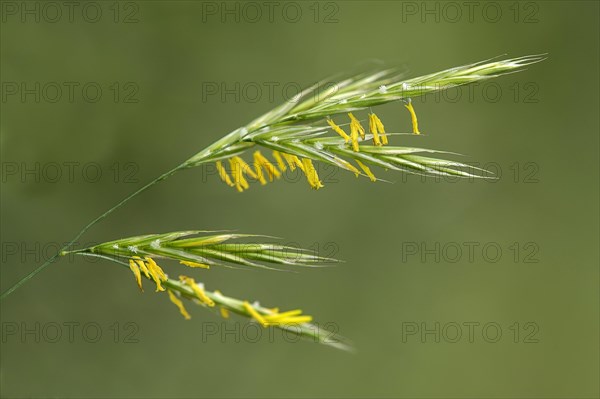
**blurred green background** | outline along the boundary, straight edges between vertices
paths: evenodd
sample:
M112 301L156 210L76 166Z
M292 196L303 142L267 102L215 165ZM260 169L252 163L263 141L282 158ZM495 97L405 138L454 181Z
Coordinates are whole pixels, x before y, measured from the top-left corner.
M215 269L195 273L211 289L284 309L301 308L322 323L333 322L358 348L354 354L266 333L255 342L245 320L235 319L228 336L219 316L188 304L193 320L185 322L164 294L139 293L129 272L110 263L63 258L1 303L2 335L0 380L2 397L429 397L586 398L599 396L598 111L599 7L596 1L475 2L472 13L461 3L361 1L275 3L271 16L265 3L160 1L78 3L71 16L63 4L60 16L43 2L2 3L1 51L2 241L1 290L6 290L92 219L144 183L272 107L300 85L370 62L406 68L412 76L501 55L549 54L547 61L464 92L458 101L445 97L414 100L423 136L398 138L402 143L469 154L466 159L497 172L498 182L426 180L377 171L395 184L373 183L342 172L326 173L324 189L314 193L304 181L280 182L239 194L222 184L211 170L199 168L181 172L128 204L89 232L82 241L99 242L137 234L188 229L226 229L272 235L347 261L339 267L295 273L258 272ZM377 108L389 131L410 131L409 114L397 103ZM439 336L420 333L439 325ZM78 323L71 340L66 323ZM183 269L174 264L165 265L174 275ZM477 243L471 259L467 249L470 242ZM469 339L468 323L478 323ZM221 89L236 89L239 99ZM461 326L462 336L455 340L456 325ZM206 92L216 82L219 93ZM74 85L72 99L65 87ZM64 89L56 98L56 83ZM212 325L218 334L205 334ZM99 86L103 97L94 101Z

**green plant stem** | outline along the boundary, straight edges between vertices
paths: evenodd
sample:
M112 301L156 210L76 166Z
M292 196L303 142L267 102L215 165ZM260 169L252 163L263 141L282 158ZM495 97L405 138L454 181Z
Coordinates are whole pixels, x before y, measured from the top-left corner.
M75 243L93 226L135 197L161 181L166 179L187 166L187 163L183 163L163 174L140 188L125 198L89 223L69 242L45 262L4 292L0 295L0 301L5 299L9 295L52 263Z
M234 146L242 141L243 137L242 129L236 129L184 162L172 169L164 173L126 197L114 206L90 222L68 243L50 258L45 262L0 295L0 301L4 300L5 298L52 263L66 251L72 247L81 237L85 233L93 226L135 197L156 184L166 179L182 169L195 166L209 161L218 153Z

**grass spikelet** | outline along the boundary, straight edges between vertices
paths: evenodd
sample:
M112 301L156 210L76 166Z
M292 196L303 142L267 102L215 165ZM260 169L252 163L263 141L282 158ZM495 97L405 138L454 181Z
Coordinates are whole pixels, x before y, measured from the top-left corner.
M400 146L390 147L387 153L374 151L372 147L381 147L389 145L389 139L381 120L370 108L397 100L403 102L409 114L413 134L420 135L419 125L412 98L422 96L462 85L483 81L521 70L525 67L543 60L544 56L535 55L496 61L490 60L461 66L430 74L406 79L394 70L379 71L351 76L341 79L334 84L335 90L330 90L331 82L326 83L330 87L325 91L322 87L325 83L317 84L302 91L298 96L268 112L245 126L234 131L208 149L197 154L184 163L185 167L192 167L207 162L230 158L233 180L230 184L225 173L217 163L221 178L227 185L235 187L240 192L250 187L243 175L256 179L262 184L266 184L263 168L269 175L270 181L289 167L292 172L298 167L306 173L303 159L330 164L355 173L348 160L359 161L368 168L376 166L386 169L432 176L451 176L475 178L484 178L490 176L470 173L471 168L467 165L445 159L433 160L407 156L409 149ZM241 157L245 150L255 146L273 149L274 163L255 152L255 173ZM347 114L350 133L346 133L342 127L333 120L334 115ZM368 110L369 135L363 128L359 112ZM320 187L309 169L307 178L310 188ZM445 153L421 148L418 152ZM363 168L364 173L359 173L374 181L371 175ZM371 139L373 146L358 142Z
M225 234L197 237L188 237L202 232L196 230L131 237L105 243L89 248L67 252L83 256L99 257L114 262L131 269L140 288L142 275L139 264L143 264L149 272L142 276L157 283L157 292L166 291L171 302L175 304L182 316L187 320L192 319L182 300L189 300L208 309L216 308L222 317L229 318L232 312L257 322L262 326L279 328L304 338L340 349L351 350L350 346L346 340L339 336L312 324L312 316L303 314L299 309L279 313L279 308L265 308L256 303L225 296L219 291L208 291L192 277L180 275L178 280L169 278L152 258L162 258L176 260L187 266L198 267L196 262L184 260L200 252L206 261L221 264L226 261L248 265L253 264L247 260L259 260L264 263L295 265L313 265L333 261L332 259L320 257L298 248L266 243L254 243L238 245L229 242L239 238L255 238L260 236L251 235ZM138 254L145 255L142 259Z

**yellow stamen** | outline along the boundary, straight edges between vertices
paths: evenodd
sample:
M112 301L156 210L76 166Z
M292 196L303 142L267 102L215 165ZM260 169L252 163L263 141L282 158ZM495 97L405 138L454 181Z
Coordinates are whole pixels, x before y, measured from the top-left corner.
M237 163L240 165L242 171L252 178L253 179L258 179L258 177L254 171L252 169L242 158L238 156L234 156L233 158L235 158Z
M265 157L259 151L254 152L254 159L256 163L256 168L262 167L266 170L269 176L269 181L273 182L274 178L281 178L281 172Z
M285 153L281 153L287 162L289 166L291 171L294 171L297 167L304 171L304 166L298 157L294 155L292 155Z
M180 264L182 264L190 267L199 268L209 269L210 267L209 265L195 262L187 261L180 261Z
M262 318L264 318L268 325L278 326L285 325L294 325L311 322L313 317L306 315L302 315L302 310L292 310L287 312L271 314L272 315L266 315Z
M412 101L409 100L408 104L405 104L405 106L408 110L410 112L412 125L414 135L415 134L420 134L420 132L418 128L418 122L416 114L414 109L412 105Z
M130 259L129 262L129 266L135 277L137 285L143 293L143 288L142 286L140 269L134 260Z
M311 159L307 158L303 158L302 162L304 167L303 169L306 175L308 181L312 188L316 190L320 188L325 187L319 179L316 169L315 169Z
M339 134L344 139L346 143L350 140L350 136L340 127L336 124L335 123L332 119L328 119L327 122L335 132Z
M244 190L249 188L249 185L242 172L242 168L238 161L239 157L234 157L229 159L230 164L234 181L234 184L239 193L244 191Z
M360 172L358 169L348 162L344 160L340 159L339 161L345 165L346 169L347 169L353 172L357 178L360 174Z
M179 276L180 280L181 281L192 289L195 294L200 301L210 307L215 307L215 302L207 296L204 290L196 283L194 279L186 276Z
M226 308L222 307L220 308L220 312L221 316L225 319L228 319L230 316L229 312Z
M257 162L255 160L255 166L256 174L261 185L266 185L267 183L266 179L265 179L261 165Z
M377 128L379 134L383 145L387 145L388 144L388 140L387 135L386 135L384 126L381 121L377 116L378 115L373 114L373 119Z
M168 280L162 269L156 263L152 258L145 257L146 263L150 274L156 285L156 292L165 291L165 288L161 286L161 281Z
M350 116L351 121L350 126L352 132L353 128L355 130L359 133L362 139L365 139L365 131L360 122L352 113L348 113L349 118Z
M170 290L168 290L168 294L171 301L173 303L177 306L179 310L183 317L187 320L191 319L191 317L185 308L181 300Z
M268 327L268 324L262 316L262 315L258 313L254 307L249 303L246 301L244 301L243 304L244 309L258 322L264 327Z
M356 161L357 163L365 173L370 179L373 182L377 181L377 179L373 173L371 172L370 168L357 159Z
M358 127L362 128L359 123L354 116L351 113L347 114L351 117L351 122L350 126L351 134L350 133L351 138L353 151L358 152L359 150L359 146L358 142L359 138L359 131Z
M143 260L137 256L133 256L133 258L139 267L140 269L144 274L146 278L148 278L150 277L149 272Z
M283 318L301 315L302 311L298 309L298 310L287 311L287 312L282 313L278 313L264 316L265 320L272 321L274 321Z
M369 127L370 131L373 135L373 143L377 146L381 146L382 144L379 135L378 130L378 126L375 120L377 118L375 114L371 113L370 115L369 113Z
M166 275L162 269L153 259L149 257L144 258L148 266L150 271L154 270L162 281L166 281L167 280L167 276Z
M285 163L282 158L281 153L277 151L273 151L273 156L275 159L279 167L282 172L285 172L287 168Z
M229 186L233 188L234 184L231 180L231 179L226 170L223 166L221 161L217 161L216 164L217 169L221 179Z

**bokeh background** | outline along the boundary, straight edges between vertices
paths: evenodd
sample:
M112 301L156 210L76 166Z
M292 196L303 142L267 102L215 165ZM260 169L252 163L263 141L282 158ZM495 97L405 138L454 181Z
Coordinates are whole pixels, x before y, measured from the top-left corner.
M455 95L414 100L424 136L398 138L402 143L458 152L498 173L498 182L426 180L378 171L395 184L374 184L346 173L327 171L324 189L314 193L302 179L252 188L241 195L222 184L210 169L184 170L128 204L88 233L82 242L96 242L145 233L189 229L226 229L272 235L347 261L335 268L288 273L223 270L198 271L196 278L227 294L283 308L301 308L322 323L331 322L357 347L354 354L265 333L257 341L244 319L225 326L219 316L188 304L193 320L185 322L164 294L139 293L129 272L110 263L63 258L2 302L1 397L427 397L586 398L599 396L598 111L599 5L594 1L475 2L474 9L438 2L349 1L277 3L271 15L263 3L222 2L156 1L78 3L71 18L64 5L59 16L43 2L3 2L1 30L2 292L37 266L61 243L68 241L83 225L147 181L279 103L299 85L306 86L323 77L369 63L404 67L412 76L493 57L548 53L548 59L521 72ZM389 131L410 130L409 114L397 103L377 109ZM183 269L174 264L165 265L174 275ZM440 333L421 335L422 329L437 329ZM55 83L64 89L56 100ZM103 96L93 102L98 85ZM467 323L475 323L472 338ZM476 246L470 258L467 245ZM463 335L455 339L458 324Z

